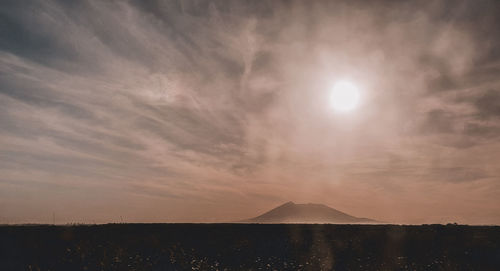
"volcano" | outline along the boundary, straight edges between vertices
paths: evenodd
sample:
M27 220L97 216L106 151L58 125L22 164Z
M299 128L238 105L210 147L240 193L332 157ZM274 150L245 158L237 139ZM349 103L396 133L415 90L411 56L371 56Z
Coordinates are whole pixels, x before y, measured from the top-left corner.
M355 217L322 204L306 203L308 204L296 204L290 201L271 210L259 216L241 221L245 223L321 223L344 224L358 224L362 223L371 224L380 222L372 219Z

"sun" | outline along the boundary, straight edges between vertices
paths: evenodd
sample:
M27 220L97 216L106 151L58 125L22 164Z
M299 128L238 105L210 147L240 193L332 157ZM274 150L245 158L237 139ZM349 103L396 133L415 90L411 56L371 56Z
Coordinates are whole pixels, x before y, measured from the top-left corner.
M344 112L354 110L358 105L360 96L358 88L352 83L348 81L337 81L331 90L330 101L331 105L336 111L340 111Z

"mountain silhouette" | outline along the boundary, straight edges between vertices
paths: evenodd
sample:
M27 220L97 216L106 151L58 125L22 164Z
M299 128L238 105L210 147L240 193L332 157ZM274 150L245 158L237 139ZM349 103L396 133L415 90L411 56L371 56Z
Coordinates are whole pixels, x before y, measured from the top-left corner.
M332 223L343 224L366 223L380 223L378 221L366 218L360 218L352 216L327 206L322 204L315 204L311 203L305 204L296 204L290 201L271 210L259 216L242 221L240 222L253 223Z

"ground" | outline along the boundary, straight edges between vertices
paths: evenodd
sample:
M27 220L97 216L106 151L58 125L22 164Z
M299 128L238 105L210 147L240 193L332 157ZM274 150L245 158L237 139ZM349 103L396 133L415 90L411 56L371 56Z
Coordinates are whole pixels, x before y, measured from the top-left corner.
M500 265L500 227L486 226L436 225L409 226L387 225L282 224L109 224L104 225L56 226L45 225L11 226L0 226L0 270L7 270L497 270Z

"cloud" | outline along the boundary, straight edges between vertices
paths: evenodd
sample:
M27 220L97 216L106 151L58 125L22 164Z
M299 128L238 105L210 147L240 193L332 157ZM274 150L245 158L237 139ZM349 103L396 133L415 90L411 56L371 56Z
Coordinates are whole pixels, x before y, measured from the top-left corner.
M500 91L496 90L489 90L474 100L474 105L478 112L478 116L485 119L494 118L500 117Z
M424 132L439 133L454 133L453 120L453 114L439 109L435 109L428 112L424 123L422 127Z
M465 128L464 130L465 134L472 136L484 138L494 138L500 136L500 127L497 125L482 124L476 123L468 123Z
M154 216L152 210L166 211L173 220L212 212L221 215L213 219L221 221L251 217L255 208L265 209L286 200L322 201L327 204L345 206L363 215L354 198L376 199L385 195L391 203L419 198L431 180L436 191L432 199L443 198L471 183L497 191L496 140L499 130L495 121L498 116L498 36L498 4L491 0L458 4L446 1L427 3L364 3L356 1L282 2L202 1L101 1L71 2L55 1L7 1L0 10L0 130L0 144L0 186L20 199L26 198L28 210L58 208L64 204L89 216L100 216L104 220L126 208L134 217ZM356 82L363 94L360 108L352 114L340 115L333 113L328 103L328 90L339 79ZM22 203L10 196L0 211L23 213ZM90 193L101 207L96 215L82 207ZM478 193L493 207L498 195ZM403 219L414 220L402 209L398 209ZM386 220L381 210L376 218Z
M442 180L454 183L475 181L481 179L489 177L481 170L467 168L461 167L453 167L449 168L432 168L430 171L430 176L428 176L429 179Z

